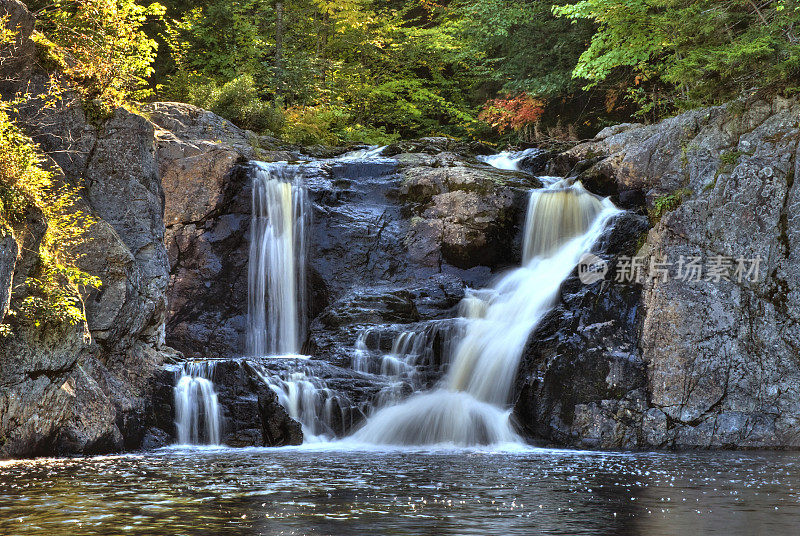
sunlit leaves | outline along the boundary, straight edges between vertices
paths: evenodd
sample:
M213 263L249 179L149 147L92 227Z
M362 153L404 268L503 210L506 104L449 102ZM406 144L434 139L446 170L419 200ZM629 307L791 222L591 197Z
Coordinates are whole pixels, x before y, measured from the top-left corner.
M87 100L97 100L108 106L119 106L132 97L144 97L147 79L153 71L151 65L155 58L156 42L145 34L142 28L148 17L158 17L164 15L164 8L157 2L144 7L131 0L54 0L47 7L39 12L38 22L43 33L58 46L65 59L66 72Z
M591 87L605 81L613 74L627 70L664 85L664 90L649 93L655 98L669 100L678 108L722 101L755 88L770 86L787 89L797 85L800 49L797 28L800 23L800 3L790 0L755 2L749 0L703 1L674 0L584 0L553 9L556 13L574 20L587 19L594 21L598 28L588 48L582 55L574 71L574 76L587 80Z
M26 279L27 295L16 312L19 318L37 325L48 322L73 324L84 320L79 291L87 287L99 287L100 280L80 270L77 265L79 247L86 238L86 231L95 221L76 206L78 197L74 188L54 182L51 174L43 169L41 160L32 141L15 125L4 108L0 105L0 233L20 227L24 223L26 214L31 210L40 211L45 220L47 227L39 248L39 263L32 275Z

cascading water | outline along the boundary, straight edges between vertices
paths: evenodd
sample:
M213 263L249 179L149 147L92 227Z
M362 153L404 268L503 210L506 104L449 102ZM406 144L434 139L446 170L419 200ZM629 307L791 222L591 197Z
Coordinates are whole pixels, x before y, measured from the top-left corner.
M536 148L531 148L520 151L505 151L495 155L483 156L477 156L478 159L498 169L513 171L520 171L522 165L526 159L545 153L542 149Z
M550 187L532 192L527 217L523 265L501 278L493 288L469 293L461 305L462 314L467 315L465 334L457 346L441 388L413 396L404 402L377 412L353 437L355 441L380 444L421 445L448 443L459 445L492 444L519 440L509 422L507 405L521 355L531 331L556 300L561 283L567 278L581 258L599 237L609 217L618 211L611 202L590 194L578 183L572 186L557 183Z
M523 252L523 265L527 265L534 257L546 257L554 255L568 240L585 234L606 205L601 199L585 190L580 182L568 187L561 181L545 189L535 190L530 195L525 226Z
M184 364L174 390L175 408L175 421L179 444L200 444L217 445L221 444L221 414L217 396L212 380L214 368L214 362L194 362Z
M306 194L299 167L283 163L257 163L253 175L251 226L251 239L248 274L248 312L247 353L254 356L299 354L305 318L305 280L306 216Z
M339 157L339 161L363 160L379 158L386 147L387 146L370 146L370 147L349 152Z
M273 364L280 362L286 365L278 372L264 367L266 361L249 364L260 378L278 396L278 401L286 410L290 417L301 424L305 442L317 442L331 440L336 434L336 428L345 427L349 429L352 425L352 416L346 409L352 408L353 404L343 395L327 387L325 381L315 375L311 366L303 364L305 360L294 357L268 359Z

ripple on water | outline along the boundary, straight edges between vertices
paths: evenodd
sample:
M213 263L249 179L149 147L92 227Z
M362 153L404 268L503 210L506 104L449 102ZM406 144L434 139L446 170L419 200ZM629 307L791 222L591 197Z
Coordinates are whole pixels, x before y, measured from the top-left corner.
M608 453L530 448L451 448L401 449L339 443L277 449L171 448L144 455L109 456L81 459L46 459L0 463L0 534L40 535L81 534L312 534L521 534L586 535L607 534L661 536L690 532L700 534L749 535L769 532L770 536L795 533L800 513L800 455L789 453Z

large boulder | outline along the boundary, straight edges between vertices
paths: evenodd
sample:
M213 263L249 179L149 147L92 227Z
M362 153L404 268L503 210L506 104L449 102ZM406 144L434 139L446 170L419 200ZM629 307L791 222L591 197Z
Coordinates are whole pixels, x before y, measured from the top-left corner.
M35 277L41 261L40 250L48 223L39 210L31 208L22 222L13 226L10 240L5 230L0 280L2 311L12 331L0 339L0 457L111 452L138 446L153 415L151 403L152 382L162 362L174 353L163 344L169 266L164 245L163 192L155 160L154 126L144 117L120 108L104 119L89 116L74 92L68 92L45 108L41 99L31 100L18 107L17 121L38 144L57 183L73 185L80 194L75 207L98 221L87 230L87 240L75 251L78 267L104 281L101 287L81 295L87 321L60 325L42 318L33 323L14 314L29 294L31 277ZM12 0L0 1L0 15L9 15L5 23L17 32L9 60L0 62L0 93L3 99L13 99L22 88L37 93L46 89L52 75L40 58L41 50L32 42L33 18L23 3ZM7 297L9 269L13 274L11 294Z
M536 179L494 169L484 165L472 165L460 160L452 160L441 154L433 164L404 166L400 196L413 215L406 241L409 255L413 260L429 266L438 266L445 262L460 268L469 268L480 265L494 267L514 264L517 256L514 252L514 238L520 224L528 188L542 186Z
M797 183L800 103L778 97L771 100L741 100L717 107L696 110L650 126L624 125L564 154L553 164L593 179L619 194L635 190L641 191L653 223L640 252L642 271L641 319L638 343L647 372L643 395L626 404L624 417L617 412L620 405L596 404L580 411L589 412L586 422L607 423L608 433L622 438L608 442L595 434L602 445L651 447L798 448L800 365L797 360L800 275L796 245L800 232L800 223L795 216L800 206ZM558 441L577 443L593 435L587 431ZM692 277L687 268L691 261L700 266L701 277Z

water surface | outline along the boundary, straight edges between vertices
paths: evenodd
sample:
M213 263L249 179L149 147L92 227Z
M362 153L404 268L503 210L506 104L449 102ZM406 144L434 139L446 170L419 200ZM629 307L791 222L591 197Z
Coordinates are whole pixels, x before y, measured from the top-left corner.
M621 535L659 536L681 534L774 535L800 534L800 453L608 453L516 448L505 450L418 450L354 449L349 444L322 445L279 449L176 448L138 455L0 462L0 535L45 535L124 534L143 535L291 535Z

